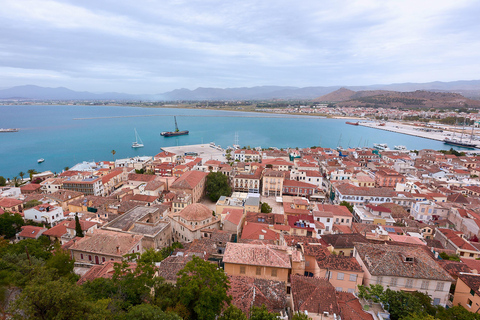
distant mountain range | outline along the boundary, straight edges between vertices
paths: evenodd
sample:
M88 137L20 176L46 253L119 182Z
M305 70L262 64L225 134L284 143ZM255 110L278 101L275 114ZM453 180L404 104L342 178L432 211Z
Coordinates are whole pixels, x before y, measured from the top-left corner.
M372 105L388 107L411 107L428 108L432 107L447 108L461 108L466 106L480 108L480 101L467 98L460 94L451 92L418 90L411 92L405 92L381 90L369 90L355 91L344 88L340 89L315 99L313 101L324 102L334 102L338 106L363 106Z
M209 100L256 100L279 99L314 99L329 94L343 87L342 86L314 87L268 86L260 86L248 88L198 88L193 90L185 89L180 89L158 94L137 95L113 92L105 93L77 92L64 87L50 88L31 85L25 85L0 90L0 99L64 100L144 100L148 101ZM422 83L408 83L381 85L357 86L348 86L343 88L356 92L368 90L383 90L404 92L420 90L429 91L452 92L461 94L466 97L480 99L480 80L472 80L470 81L438 82Z

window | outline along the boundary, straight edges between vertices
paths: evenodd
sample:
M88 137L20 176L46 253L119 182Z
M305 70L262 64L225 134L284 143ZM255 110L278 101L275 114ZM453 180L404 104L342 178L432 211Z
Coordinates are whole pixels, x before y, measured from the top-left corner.
M105 260L105 257L102 257L102 262L105 262L106 258Z
M272 269L271 272L271 276L273 277L277 277L277 269Z
M444 287L444 283L442 282L438 282L436 287L436 291L443 291Z
M88 258L91 262L92 258L91 255L88 255Z
M440 304L440 298L434 298L433 301L433 305L435 306Z
M256 275L261 275L261 267L256 267Z
M393 277L392 277L390 282L390 286L397 286L397 278Z
M354 293L354 289L350 288L347 290L348 292L353 294Z
M471 307L472 305L472 300L468 299L467 302L468 307Z
M139 245L137 245L137 251L139 251Z
M344 273L339 272L337 275L337 280L343 280L344 278Z
M240 266L240 274L245 274L246 273L245 270L245 266Z
M330 222L330 218L327 218L326 221L328 224Z
M357 279L357 274L350 274L349 281L356 281Z
M472 289L471 288L470 293L473 297L475 295L475 291Z
M407 278L405 287L408 288L412 288L413 286L413 279L408 279Z
M336 287L336 289L335 287L336 291L339 291L340 292L344 290L340 287Z
M378 276L376 280L376 284L382 284L383 278L384 277Z
M429 281L423 280L421 285L421 289L423 290L427 290L429 285Z
M84 259L83 253L80 254L81 259Z

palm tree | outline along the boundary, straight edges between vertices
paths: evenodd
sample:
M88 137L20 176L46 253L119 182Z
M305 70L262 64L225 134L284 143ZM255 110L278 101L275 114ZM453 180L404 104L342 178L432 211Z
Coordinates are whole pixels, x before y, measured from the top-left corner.
M14 186L14 187L18 187L20 185L20 181L16 175L12 180L11 180Z
M111 151L113 158L114 163L115 161L114 155L115 157L116 151L114 150Z
M64 171L68 171L70 169L67 165L65 168L64 166Z
M22 182L23 180L23 176L24 178L25 174L22 170L19 174L19 177L20 175Z
M30 169L26 172L29 174L30 180L31 181L32 181L33 175L37 173L38 172L34 169Z

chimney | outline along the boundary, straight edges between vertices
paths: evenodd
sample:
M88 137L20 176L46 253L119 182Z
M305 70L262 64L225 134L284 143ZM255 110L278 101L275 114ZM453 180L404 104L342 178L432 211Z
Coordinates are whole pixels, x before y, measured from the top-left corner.
M118 246L116 247L117 251L117 254L121 253L120 252L120 246Z

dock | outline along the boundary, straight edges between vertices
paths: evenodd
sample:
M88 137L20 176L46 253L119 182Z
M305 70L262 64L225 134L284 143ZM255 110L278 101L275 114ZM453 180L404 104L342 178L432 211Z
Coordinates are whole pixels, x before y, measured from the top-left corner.
M164 151L170 152L179 155L190 155L194 156L196 155L204 159L204 161L211 160L215 160L223 162L226 162L226 159L224 155L225 150L216 146L212 146L211 144L198 144L196 145L190 145L178 146L166 147L160 148Z
M410 125L398 122L390 122L386 121L381 127L377 122L359 122L360 127L361 126L403 134L434 140L441 141L443 142L446 137L452 138L454 133L456 137L460 137L460 133L446 130L446 126L445 129L434 127L418 126ZM464 139L470 141L470 132L466 133L471 129L466 130L464 135ZM476 145L477 148L480 148L480 141L472 139L472 143ZM477 133L475 130L474 137Z

